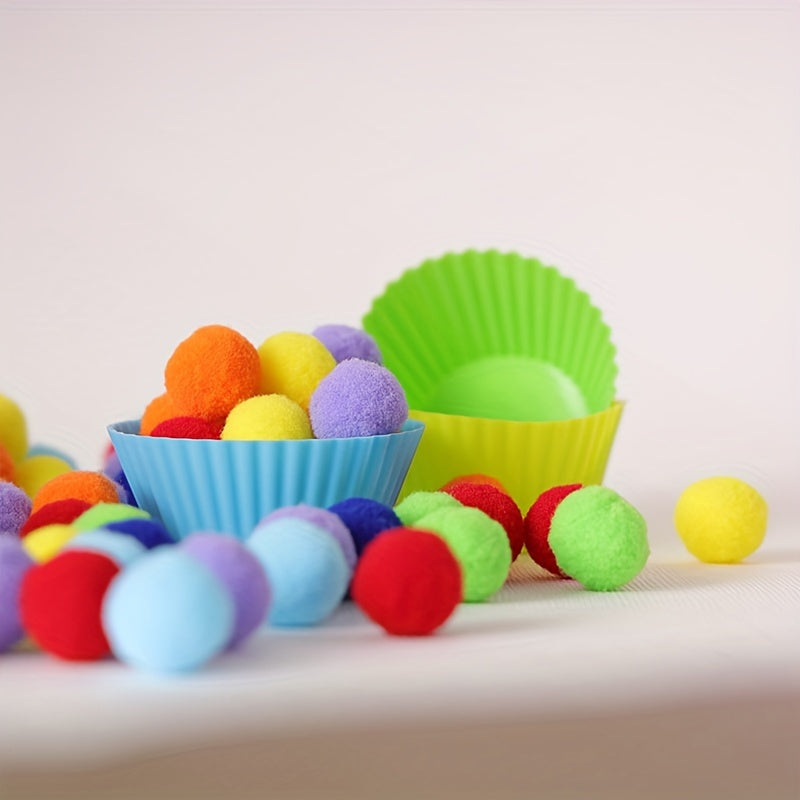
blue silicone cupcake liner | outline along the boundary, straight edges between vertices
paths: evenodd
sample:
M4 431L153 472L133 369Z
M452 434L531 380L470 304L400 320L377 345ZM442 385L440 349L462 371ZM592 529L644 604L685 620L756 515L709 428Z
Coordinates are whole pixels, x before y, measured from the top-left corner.
M138 505L160 520L175 537L180 539L195 531L217 531L245 538L265 515L280 507L302 503L323 508L350 497L367 497L391 506L396 500L423 433L424 423L409 419L400 432L371 437L262 441L231 441L176 439L138 435L139 422L134 420L108 425L109 435Z

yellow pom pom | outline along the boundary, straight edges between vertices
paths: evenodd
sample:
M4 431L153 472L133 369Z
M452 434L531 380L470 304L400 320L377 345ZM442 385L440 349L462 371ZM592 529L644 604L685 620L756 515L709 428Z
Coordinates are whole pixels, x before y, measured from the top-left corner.
M22 461L28 449L27 426L25 417L18 404L6 396L0 394L0 440L16 463Z
M319 383L337 364L329 350L315 337L309 334L293 332L282 332L268 338L257 348L261 364L262 392L266 394L276 393L285 395L307 410L311 396Z
M700 560L709 563L734 563L740 561L752 553L762 544L766 531L768 510L766 501L755 489L745 482L733 477L711 477L694 483L684 490L675 507L674 522L677 531L689 551Z
M35 562L42 563L54 558L61 550L78 532L73 525L54 523L36 529L22 539L23 547Z
M221 434L222 440L267 440L312 438L312 433L308 415L299 404L287 397L279 394L271 394L253 397L239 403L229 414Z
M66 461L56 456L44 454L29 457L21 462L17 467L14 482L32 499L42 486L53 478L72 470L72 466Z

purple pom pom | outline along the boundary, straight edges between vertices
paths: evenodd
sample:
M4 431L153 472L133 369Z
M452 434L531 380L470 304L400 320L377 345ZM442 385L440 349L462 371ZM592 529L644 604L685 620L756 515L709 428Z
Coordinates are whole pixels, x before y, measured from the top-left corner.
M357 358L373 362L382 365L382 357L376 341L366 332L360 329L340 324L328 324L317 327L312 333L331 353L338 363L350 358Z
M318 438L331 438L381 435L397 432L408 418L408 406L404 392L396 378L389 370L375 363L359 359L349 359L340 363L319 383L310 400L309 414L314 435Z
M0 534L11 534L18 537L20 529L30 515L33 503L23 490L8 481L0 481Z
M403 525L392 508L377 501L368 498L352 497L330 506L329 510L337 515L347 527L350 532L359 556L370 541L383 531Z
M11 536L0 536L0 652L7 650L23 638L24 634L20 616L20 589L24 575L35 564L23 548L20 540Z

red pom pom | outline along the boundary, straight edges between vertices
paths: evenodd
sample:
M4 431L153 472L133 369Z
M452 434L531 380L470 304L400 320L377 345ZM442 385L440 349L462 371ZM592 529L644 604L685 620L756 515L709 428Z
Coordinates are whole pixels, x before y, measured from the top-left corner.
M67 660L97 660L110 654L110 647L101 623L101 609L104 596L109 584L119 571L119 566L103 554L68 549L49 561L31 568L23 579L20 595L20 610L23 627L42 650Z
M559 503L568 495L578 489L582 488L582 484L577 483L552 487L541 494L530 508L524 520L524 538L526 547L531 558L543 568L555 575L564 578L569 578L558 566L548 540L552 517Z
M27 534L43 526L56 523L63 524L71 523L92 505L86 501L75 498L67 498L50 502L32 513L20 529L20 537L24 538Z
M462 599L463 593L461 569L456 559L443 539L431 532L403 527L386 530L371 541L362 554L357 566L351 586L351 596L365 613L392 635L428 635L444 623Z
M496 478L482 473L475 473L471 474L467 474L456 477L446 483L440 490L449 493L450 488L463 483L479 484L490 485L502 492L507 493L505 488L501 482Z
M512 562L518 556L522 549L524 541L523 524L522 514L515 502L509 495L492 485L469 482L452 482L444 490L463 505L479 509L503 526L508 537L512 555Z
M156 425L150 433L151 436L172 438L195 439L220 439L221 425L216 424L197 417L177 416L163 421Z

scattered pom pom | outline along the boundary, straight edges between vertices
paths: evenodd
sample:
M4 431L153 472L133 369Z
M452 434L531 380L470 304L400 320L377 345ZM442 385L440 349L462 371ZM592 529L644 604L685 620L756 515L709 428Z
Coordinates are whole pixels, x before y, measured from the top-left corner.
M242 402L229 413L221 434L221 440L275 440L312 438L312 433L307 414L299 404L283 394L257 395Z
M37 511L46 504L59 500L70 498L83 500L92 505L102 502L113 503L119 503L119 486L101 472L83 471L74 470L55 477L43 485L35 495L33 499L33 511Z
M448 545L461 566L463 579L463 597L466 602L483 602L500 589L507 577L511 564L511 551L507 535L502 525L478 509L464 506L454 508L442 508L422 518L417 524L420 529L429 530L441 536Z
M21 617L24 629L42 650L66 660L96 660L107 656L111 651L101 623L101 608L104 596L112 580L120 570L117 564L106 556L92 552L71 551L62 553L46 563L35 566L28 571L23 579L20 596Z
M150 432L150 436L172 438L195 439L220 439L221 426L198 417L180 416L167 419L157 424Z
M677 501L674 514L674 524L679 535L689 552L701 561L711 563L736 563L755 552L764 540L767 528L768 506L762 495L746 482L733 477L717 476L697 481L686 488Z
M27 535L22 541L25 550L36 563L44 563L54 558L73 537L79 532L71 525L65 524L53 523L38 528Z
M381 365L359 359L349 359L338 364L329 375L322 379L311 397L309 414L314 435L319 438L333 438L381 435L398 432L408 417L408 407L404 391L393 374Z
M382 364L382 357L378 346L373 337L364 330L341 324L327 324L316 327L311 334L321 341L333 356L337 363L341 362L350 358L356 358Z
M140 542L146 549L150 550L163 545L171 545L175 543L174 539L160 521L151 518L147 519L131 518L124 520L108 523L104 526L107 530L128 535Z
M27 493L29 497L34 497L39 490L48 482L54 478L74 470L70 462L54 455L41 454L28 456L17 465L14 482Z
M451 495L443 491L416 491L407 496L393 509L404 527L413 527L420 519L441 508L457 508L461 504Z
M235 618L232 632L225 649L234 649L254 632L264 621L270 605L270 589L265 572L256 556L240 541L224 534L197 531L181 541L180 547L207 567L228 590L234 602Z
M24 576L34 563L17 538L9 536L0 536L0 653L4 652L12 647L25 636L20 614L20 590Z
M564 578L570 577L559 568L549 543L549 536L552 517L559 503L568 495L583 487L580 483L556 486L543 492L531 506L524 520L524 535L526 548L530 556L537 564L556 576Z
M570 493L560 501L552 517L548 541L559 567L568 575L592 591L612 591L629 582L641 572L649 555L646 524L641 514L617 493L607 487L597 486L586 486Z
M272 592L272 602L269 613L269 623L274 626L310 626L319 624L329 617L342 601L346 592L351 574L340 546L324 529L302 519L288 517L257 525L246 544L259 560L267 576Z
M300 405L304 411L308 410L310 398L320 381L335 368L336 362L333 356L317 338L309 334L294 332L282 332L269 337L258 348L261 373L261 392L265 394L280 394L288 397Z
M58 448L43 444L35 444L30 446L26 454L26 459L36 456L51 456L56 458L65 464L71 469L78 469L77 464L75 460L72 456Z
M27 424L24 414L18 404L7 396L0 394L0 442L10 454L14 462L19 462L24 458L28 448Z
M176 417L179 414L172 399L166 392L152 399L146 407L141 417L139 434L144 435L151 435L153 429L163 421Z
M4 445L0 442L0 481L11 482L15 480L16 467L15 463L10 453Z
M508 493L502 483L495 477L481 473L472 473L455 477L442 486L440 491L449 492L450 488L466 483L471 484L483 484L492 486L496 489L508 495Z
M81 532L103 527L111 523L131 519L150 519L150 514L142 509L123 503L112 503L102 502L90 507L74 520L74 527Z
M4 534L9 534L18 537L31 512L32 502L26 493L19 487L9 482L0 481L0 538Z
M511 550L512 561L516 559L522 549L524 537L522 515L516 503L509 495L489 484L463 482L451 485L447 492L465 506L477 508L501 524L506 532Z
M352 596L364 613L392 635L429 635L448 619L462 598L462 576L459 564L446 543L436 534L411 528L401 527L386 532L369 544L359 562L352 582Z
M125 663L144 670L160 673L186 672L199 668L223 650L231 638L234 627L235 611L234 602L228 591L211 571L190 554L177 547L154 550L138 560L116 578L109 589L103 606L102 619L114 655Z
M329 510L337 515L348 529L352 537L356 551L359 556L370 541L385 530L401 526L402 523L392 508L377 501L367 498L354 497L343 500L329 507Z
M266 523L285 518L297 518L313 523L327 532L338 542L341 547L351 573L354 569L357 561L357 555L353 538L349 530L340 517L330 510L304 504L298 504L277 509L266 516L262 521Z
M68 498L61 500L57 500L44 505L30 515L20 529L19 535L23 538L36 529L56 523L66 525L70 524L92 506L86 501L73 498Z
M109 474L110 479L117 485L121 503L133 506L138 507L137 503L129 482L123 470L120 468L117 472Z
M147 552L146 548L134 538L121 533L102 528L95 528L90 530L85 530L78 533L66 543L61 552L66 552L72 550L79 550L99 553L112 559L120 568L124 568Z
M222 325L209 325L198 329L178 345L165 366L165 385L176 412L166 417L183 416L201 417L211 421L223 419L239 402L260 393L261 367L258 353L252 344L237 331Z

